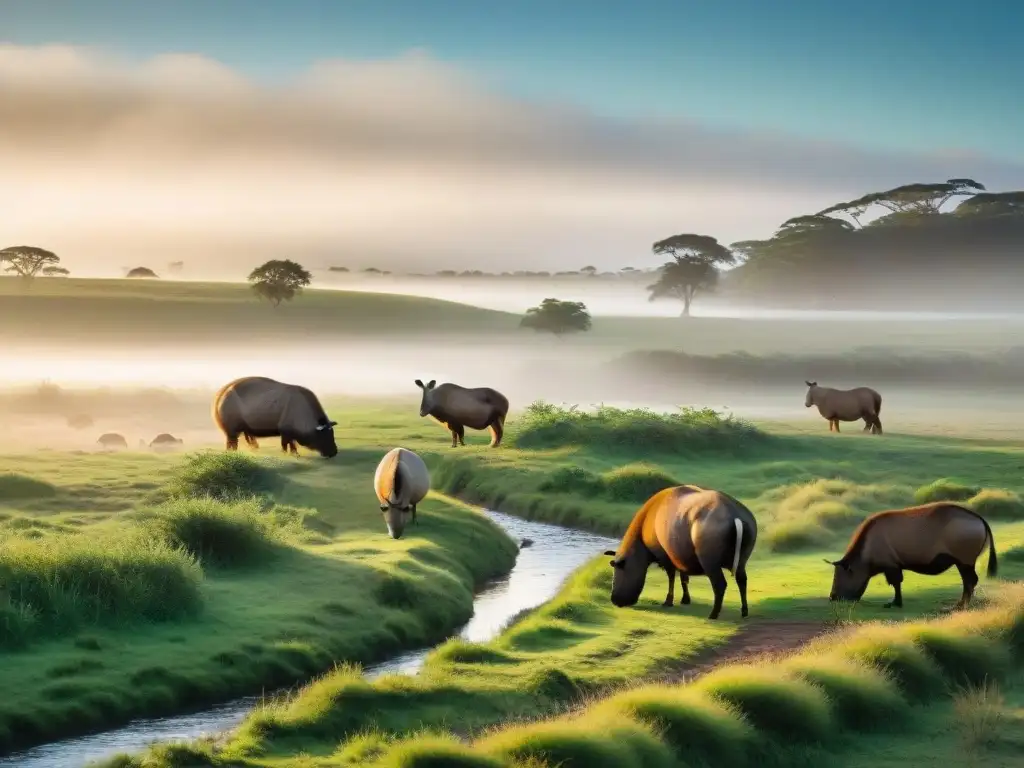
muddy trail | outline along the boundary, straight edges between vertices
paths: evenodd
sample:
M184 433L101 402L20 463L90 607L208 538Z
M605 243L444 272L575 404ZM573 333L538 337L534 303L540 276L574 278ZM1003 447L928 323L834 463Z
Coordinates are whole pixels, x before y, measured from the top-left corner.
M749 661L756 658L772 657L792 653L814 639L831 631L829 625L820 622L796 621L751 620L744 623L737 632L722 644L708 649L656 679L656 682L673 684L686 683L721 666Z

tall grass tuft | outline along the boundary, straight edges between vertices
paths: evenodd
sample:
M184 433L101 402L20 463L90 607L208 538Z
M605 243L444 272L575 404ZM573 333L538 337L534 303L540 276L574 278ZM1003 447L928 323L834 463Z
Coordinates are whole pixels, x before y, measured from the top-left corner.
M712 409L681 408L677 413L661 414L644 408L628 409L601 406L591 413L574 407L566 408L538 401L529 406L517 422L514 439L516 446L524 448L552 448L573 445L584 445L608 451L640 450L692 454L711 452L733 454L770 439L768 435L751 424L730 416L724 417Z
M978 684L961 688L954 697L955 722L958 729L962 747L967 753L972 755L990 746L998 740L1001 725L1005 717L1003 696L994 681L985 680Z
M189 455L165 487L164 492L171 497L207 497L221 501L229 501L272 493L281 486L281 478L277 473L249 455L237 452L206 451Z
M1011 491L1002 489L984 489L968 500L966 505L983 517L989 520L1011 521L1024 520L1024 502L1019 495Z
M923 504L942 501L961 502L967 501L980 492L980 488L966 485L948 478L940 478L929 484L919 487L914 494L914 501L918 504Z
M279 530L263 510L263 506L257 498L228 503L209 498L174 498L141 516L146 526L170 546L182 548L205 564L223 567L250 565L261 561L274 554L276 547L279 543Z
M13 533L0 533L0 575L10 599L0 610L0 646L19 647L36 638L62 634L84 625L121 623L141 619L160 621L176 619L197 613L201 607L201 569L195 558L186 551L133 527L120 530L92 530L89 535L59 533L31 539Z

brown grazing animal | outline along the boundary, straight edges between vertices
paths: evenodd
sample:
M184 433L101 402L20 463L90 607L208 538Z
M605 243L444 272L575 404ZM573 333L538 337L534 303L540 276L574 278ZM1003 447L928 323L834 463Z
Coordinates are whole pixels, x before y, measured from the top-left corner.
M152 440L149 445L152 448L156 449L169 447L183 444L183 440L175 437L168 433L161 433Z
M830 600L858 601L863 595L871 578L881 573L894 590L894 599L886 607L903 607L901 587L904 569L926 575L939 575L955 565L963 581L963 593L956 608L967 607L979 578L974 565L988 543L989 556L987 576L997 576L998 565L993 535L987 521L975 512L954 503L938 502L910 508L879 512L866 518L854 533L844 555L835 562L825 560L835 567Z
M466 388L448 382L437 386L434 380L425 385L418 379L414 382L423 392L420 409L420 417L431 416L448 428L452 436L452 448L464 443L465 427L478 430L489 429L492 435L491 447L499 447L503 436L505 420L509 409L509 402L502 394L491 388Z
M127 449L128 445L126 440L123 435L116 433L105 433L98 438L97 443L101 445L104 449L110 449L123 448Z
M326 459L338 454L333 427L338 423L329 419L316 396L308 388L280 382L266 377L244 377L233 381L223 387L214 398L212 418L225 435L227 450L237 450L239 437L243 436L250 447L257 448L256 437L280 437L282 450L297 455L297 444L319 453Z
M416 523L416 505L426 496L430 489L430 475L425 463L417 454L404 448L396 447L385 454L374 473L374 487L389 534L394 539L400 539L406 524L406 516L411 513L411 520Z
M620 544L618 551L607 551L614 569L611 602L618 607L632 606L637 602L643 590L649 565L656 564L667 572L670 585L663 606L673 605L675 576L678 570L683 589L682 604L690 604L688 585L689 576L707 575L714 591L714 604L709 619L716 619L720 613L727 585L723 570L728 569L732 572L740 594L742 617L748 616L746 564L755 546L757 535L757 523L752 513L739 501L721 492L683 484L654 493L635 515Z
M879 417L882 401L880 394L875 390L865 387L860 387L849 390L840 390L818 386L817 382L804 381L809 387L805 402L805 407L817 406L819 412L829 423L829 430L839 433L839 422L863 419L865 423L864 431L870 431L874 434L883 434L882 427Z

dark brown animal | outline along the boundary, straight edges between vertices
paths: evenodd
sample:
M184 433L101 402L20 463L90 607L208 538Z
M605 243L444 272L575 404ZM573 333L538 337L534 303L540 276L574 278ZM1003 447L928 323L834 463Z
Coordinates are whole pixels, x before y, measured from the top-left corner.
M956 608L968 606L979 578L974 565L988 543L989 556L987 576L997 576L998 565L993 536L988 522L976 513L962 506L947 502L937 502L910 508L879 512L865 519L854 533L844 555L837 561L826 561L835 567L830 600L858 601L863 595L872 577L882 573L894 590L894 599L886 606L899 608L903 605L901 587L904 570L927 575L939 575L955 565L963 581L963 593Z
M839 421L849 422L863 419L865 423L864 430L881 435L883 431L879 417L882 401L880 394L875 390L865 387L860 387L848 390L841 390L817 386L817 382L806 381L808 391L805 401L805 407L817 406L819 412L829 423L829 431L839 432Z
M740 594L742 617L748 616L746 564L755 546L757 535L757 523L752 513L739 501L721 492L683 484L654 493L635 515L620 544L618 551L607 551L614 571L611 602L618 607L632 606L637 602L643 590L649 565L656 564L667 572L670 585L663 606L673 605L675 576L679 573L683 591L682 604L690 604L688 585L689 576L707 575L714 593L714 604L709 619L718 619L727 585L723 570L732 571Z
M116 433L105 433L98 438L97 443L101 445L104 449L112 449L123 448L127 449L128 445L126 440L123 435Z
M450 430L452 437L452 448L464 443L465 427L478 430L489 429L492 436L491 447L499 447L503 436L505 420L509 409L509 402L502 394L491 388L466 388L448 382L437 386L434 380L425 385L418 379L414 382L423 392L420 409L420 417L431 416Z
M215 396L213 406L213 419L225 435L227 450L237 450L240 435L254 449L258 448L256 437L280 437L282 450L297 455L297 444L320 453L325 458L331 458L338 453L333 427L338 423L329 419L316 396L305 387L284 383L265 377L245 377L233 381L223 387Z

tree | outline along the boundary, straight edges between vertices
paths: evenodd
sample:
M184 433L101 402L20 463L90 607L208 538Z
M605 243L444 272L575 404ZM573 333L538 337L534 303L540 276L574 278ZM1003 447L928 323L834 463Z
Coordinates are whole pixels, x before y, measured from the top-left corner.
M172 274L177 274L182 272L184 267L184 261L174 261L168 263L167 267L167 271Z
M249 274L248 279L256 295L269 301L276 309L282 301L289 301L305 287L310 284L312 277L311 273L294 261L288 260L270 260L255 269Z
M719 265L733 265L736 261L735 254L712 237L694 234L679 234L655 243L651 249L656 255L671 255L673 260L661 266L659 280L646 288L650 292L649 301L669 298L683 301L682 317L689 317L692 300L698 291L712 291L717 283Z
M539 306L529 308L520 323L520 327L552 333L557 337L567 333L587 331L591 329L591 316L582 302L563 301L553 298L545 298Z
M579 270L582 274L590 276L595 276L597 273L597 268L593 266L588 265Z
M158 275L150 268L140 266L131 269L127 272L126 277L134 279L137 278L158 279Z
M70 271L65 268L57 266L46 266L41 271L41 275L48 277L66 277L70 275Z
M44 249L32 246L13 246L0 250L0 264L6 264L5 271L16 274L26 281L30 281L47 268L59 268L60 258L54 253Z

